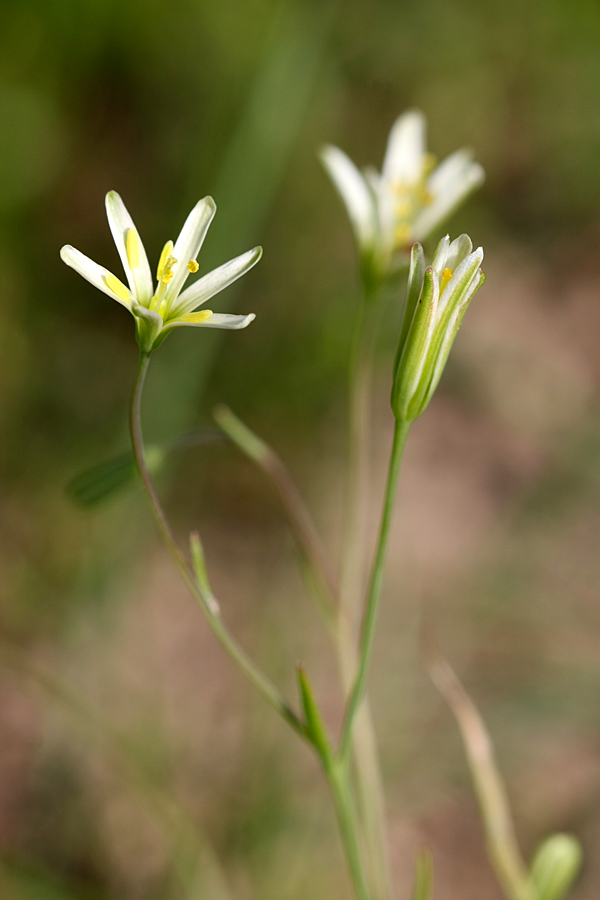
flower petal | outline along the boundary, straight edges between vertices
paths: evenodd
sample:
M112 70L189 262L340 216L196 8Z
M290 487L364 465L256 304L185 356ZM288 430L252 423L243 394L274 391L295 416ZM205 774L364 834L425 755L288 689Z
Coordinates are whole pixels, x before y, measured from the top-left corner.
M457 267L473 250L473 246L470 238L467 234L463 234L452 241L448 249L447 257L444 265L454 272Z
M440 299L438 314L439 321L448 305L454 306L462 303L463 299L479 283L480 273L480 267L484 257L483 249L479 247L460 262L446 286Z
M432 202L424 208L415 221L414 226L415 239L423 240L451 214L473 190L484 182L484 171L479 164L472 162L471 156L467 151L461 150L446 159L432 174L427 183L427 190L433 197Z
M131 311L131 305L134 298L130 296L129 302L109 287L107 280L120 284L119 280L107 269L101 266L70 245L66 245L61 248L60 254L63 261L93 285ZM126 286L120 285L125 290Z
M118 251L132 292L139 303L148 304L153 293L153 285L150 267L144 247L133 222L119 194L113 190L106 194L105 202L108 221Z
M172 309L171 313L172 317L179 317L190 312L230 285L248 271L258 262L262 255L262 247L257 247L231 260L200 278L180 295Z
M241 315L235 315L214 313L210 318L202 320L199 314L192 313L185 317L170 321L164 326L163 332L175 327L188 326L203 327L238 330L247 327L255 318L255 314ZM194 321L195 315L198 315L198 320Z
M438 243L431 265L438 279L441 279L442 273L446 267L446 263L450 246L450 238L447 233Z
M208 196L198 202L188 216L173 248L173 255L177 262L173 268L173 277L166 289L164 296L168 309L178 295L190 272L187 266L188 262L196 259L216 210L216 205L212 197Z
M390 132L383 164L382 173L387 181L409 184L417 182L422 176L425 151L425 134L426 124L424 115L419 110L409 110L400 116L395 122Z
M321 160L345 204L355 236L361 250L371 250L374 242L376 229L375 220L375 212L372 194L362 174L346 154L338 148L332 145L325 145L320 154Z

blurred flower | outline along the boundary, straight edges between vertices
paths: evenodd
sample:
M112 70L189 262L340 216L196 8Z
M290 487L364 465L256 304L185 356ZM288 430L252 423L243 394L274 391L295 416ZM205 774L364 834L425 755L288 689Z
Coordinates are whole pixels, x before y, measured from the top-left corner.
M484 170L473 160L471 151L462 149L454 153L436 167L434 159L425 149L425 119L421 111L407 111L397 119L391 130L381 173L369 167L362 174L345 153L335 146L327 145L321 153L321 158L346 206L358 246L365 279L382 278L406 266L411 244L427 238L484 179Z
M92 284L128 309L136 320L136 336L141 349L148 353L157 347L173 328L181 326L199 326L229 329L243 329L255 318L254 314L242 315L216 314L209 310L195 311L208 300L247 272L261 257L263 248L257 247L228 262L200 278L182 292L183 287L189 275L197 272L199 267L196 259L216 210L215 202L210 196L200 200L189 214L176 242L167 241L162 251L157 270L157 286L155 290L146 252L133 222L119 194L111 190L106 196L106 208L109 225L125 270L128 287L109 271L68 244L61 249L61 258Z
M448 235L440 241L431 266L426 268L423 250L419 243L412 248L406 301L395 367L392 394L392 408L397 419L413 421L425 410L439 382L455 337L470 301L486 278L480 268L483 257L482 247L472 252L472 241L464 234L451 243Z

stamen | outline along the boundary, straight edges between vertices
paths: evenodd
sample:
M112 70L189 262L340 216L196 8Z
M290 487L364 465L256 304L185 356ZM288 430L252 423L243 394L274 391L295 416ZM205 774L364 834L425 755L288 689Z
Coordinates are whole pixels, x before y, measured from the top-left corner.
M157 269L157 281L161 280L167 259L171 256L174 247L173 242L170 240L165 244L161 253Z
M445 268L442 273L440 284L440 294L442 293L451 279L453 274L452 270L449 268Z
M135 269L139 267L140 257L140 246L139 237L135 228L130 228L126 234L126 250L128 262L131 269Z
M107 273L104 277L105 285L123 302L130 307L131 304L131 298L129 290L126 287L118 278L111 273Z
M211 310L202 310L200 311L184 315L180 317L181 321L198 324L203 322L207 320L212 317L213 313Z
M174 265L179 261L170 255L167 257L163 267L161 281L164 284L168 284L172 279L174 274L172 270Z
M192 259L187 263L187 267L189 271L193 274L197 272L199 268L199 265L196 260Z

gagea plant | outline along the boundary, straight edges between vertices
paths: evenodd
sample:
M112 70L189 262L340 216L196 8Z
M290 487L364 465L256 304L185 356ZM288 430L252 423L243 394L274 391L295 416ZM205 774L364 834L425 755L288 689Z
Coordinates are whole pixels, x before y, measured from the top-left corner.
M484 281L482 247L474 249L470 236L443 237L429 258L426 240L483 180L483 170L467 150L459 150L437 166L425 149L425 122L422 113L413 110L400 117L392 127L381 173L369 168L362 174L341 150L328 145L320 156L346 206L356 243L360 294L350 355L348 460L342 553L337 572L321 543L309 513L282 460L225 407L214 414L223 433L268 474L280 496L305 566L310 570L315 604L336 654L345 703L341 733L330 733L307 671L297 670L298 702L288 699L240 646L223 621L211 584L200 538L193 532L188 553L178 545L150 474L161 462L165 453L145 454L140 415L143 386L152 357L169 333L182 326L243 330L255 316L214 313L203 305L259 262L262 251L258 246L191 282L199 269L197 258L216 208L210 196L199 201L189 215L175 243L167 241L158 261L155 280L138 231L117 192L106 196L107 218L124 268L125 282L69 245L60 250L63 260L102 292L126 308L134 318L140 358L131 395L129 422L134 461L158 530L182 578L229 657L274 710L318 758L330 790L356 900L391 900L396 897L390 873L383 796L376 740L366 695L395 497L403 453L412 423L424 413L441 379L454 340L468 308ZM555 834L544 841L528 866L518 847L504 787L495 762L491 740L473 703L440 653L429 628L425 635L425 657L431 676L449 704L460 726L482 816L489 855L507 900L560 900L567 897L581 865L581 850L575 837ZM371 365L377 323L387 309L381 299L392 294L402 309L395 361L390 361L391 412L395 426L374 560L365 561L364 509L368 486L367 471ZM432 856L426 851L416 859L413 900L430 900L434 897ZM92 492L97 470L77 485Z

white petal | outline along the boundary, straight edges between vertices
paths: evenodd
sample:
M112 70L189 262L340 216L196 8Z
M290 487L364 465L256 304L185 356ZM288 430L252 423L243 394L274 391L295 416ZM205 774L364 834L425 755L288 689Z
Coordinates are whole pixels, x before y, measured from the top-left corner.
M189 322L179 319L169 322L164 326L163 332L175 327L185 326L194 327L203 327L238 330L246 327L256 318L255 314L239 315L235 315L214 313L210 318L202 322Z
M207 196L198 202L188 216L173 248L173 255L177 261L173 268L173 277L167 287L164 297L169 307L178 295L190 273L187 267L188 262L196 259L216 210L216 205L212 197Z
M450 243L448 250L445 266L454 271L457 267L468 255L472 253L473 248L471 239L467 234L463 234Z
M438 278L441 278L442 273L446 266L446 262L450 245L450 239L449 235L445 235L438 244L432 262L432 266Z
M61 248L60 255L64 262L76 271L89 282L109 296L131 311L131 304L126 303L108 287L105 280L107 276L115 277L109 270L97 264L75 248L69 245L66 245Z
M476 163L471 162L469 155L464 151L458 151L441 164L435 171L427 182L427 189L433 197L432 202L421 211L414 224L414 233L416 238L420 240L425 238L448 217L475 188L482 184L484 177L484 170Z
M425 150L425 134L426 124L424 115L419 110L410 110L399 117L392 127L388 140L382 171L385 180L411 184L419 180L422 174Z
M457 180L462 180L466 172L473 167L476 169L482 183L485 176L482 167L473 161L473 154L471 150L462 148L449 156L436 167L427 180L427 189L433 194L443 192Z
M452 296L456 290L460 288L461 299L469 295L475 288L479 282L480 275L479 268L483 260L483 250L480 246L478 249L466 257L456 268L441 297L437 315L439 320L448 303L455 303L457 298Z
M393 252L396 241L396 217L397 197L390 184L371 166L365 168L364 173L365 180L370 188L376 211L376 221L378 244L384 259L390 257Z
M371 250L375 239L375 213L372 195L364 177L345 153L333 145L327 145L321 151L320 158L344 202L359 246L363 250Z
M171 316L175 317L189 313L206 302L212 297L230 285L253 267L258 262L262 255L262 247L257 247L231 260L200 278L179 296L171 311Z
M130 288L139 303L144 304L148 303L153 294L153 285L151 272L145 249L133 222L119 194L113 190L106 194L105 203L108 222L128 280ZM130 265L126 246L127 234L130 230L134 230L138 237L139 255L138 265L133 269Z

